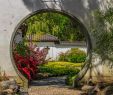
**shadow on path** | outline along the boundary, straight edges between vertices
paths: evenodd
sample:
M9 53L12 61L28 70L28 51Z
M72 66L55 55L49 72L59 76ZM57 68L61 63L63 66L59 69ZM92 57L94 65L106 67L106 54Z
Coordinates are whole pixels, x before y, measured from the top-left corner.
M65 83L66 76L62 76L64 77L52 77L44 79L39 80L35 80L31 82L30 88L28 90L29 95L81 95L82 92L79 90L75 89L71 89L69 85L68 87Z
M44 79L39 80L35 80L31 81L30 86L60 86L58 87L62 86L66 86L65 82L66 78L66 76L63 76L59 77L52 77Z

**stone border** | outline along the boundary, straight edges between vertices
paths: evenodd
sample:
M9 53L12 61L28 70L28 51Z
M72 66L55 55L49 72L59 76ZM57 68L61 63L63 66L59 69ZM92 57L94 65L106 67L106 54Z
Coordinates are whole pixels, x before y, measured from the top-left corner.
M78 18L67 12L63 10L51 9L40 9L42 10L38 10L29 14L24 18L19 22L21 23L18 23L18 24L14 30L14 31L11 38L10 45L10 54L12 63L14 68L17 73L19 78L21 78L18 80L21 80L24 87L27 88L28 88L29 84L27 79L23 76L17 68L15 64L15 61L13 57L12 50L12 45L14 38L15 34L17 31L17 30L22 23L27 19L36 14L38 14L46 12L52 12L61 14L66 16L70 18L71 19L72 19L80 25L80 27L82 27L81 31L84 35L86 39L87 45L87 57L86 62L91 62L92 52L92 45L90 36L87 29L86 28L80 21Z

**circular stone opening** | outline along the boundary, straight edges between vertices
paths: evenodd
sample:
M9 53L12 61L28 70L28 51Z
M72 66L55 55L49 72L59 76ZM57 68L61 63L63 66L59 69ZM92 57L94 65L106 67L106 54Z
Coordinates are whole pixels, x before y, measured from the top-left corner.
M57 76L66 76L70 76L66 78L68 82L67 84L70 84L70 78L71 76L71 80L75 74L77 74L79 70L77 69L82 69L83 67L84 66L90 63L91 55L91 49L92 49L90 37L87 30L81 22L75 17L63 11L53 10L41 10L33 13L24 18L17 26L12 36L11 45L11 52L12 62L16 71L21 79L25 82L28 83L28 81L30 81L34 79L37 79L37 75L39 76L38 79L43 78L50 76L56 77ZM67 65L67 67L64 68L63 65ZM67 68L69 65L71 68ZM55 67L56 63L58 65ZM76 64L76 69L74 66ZM45 64L49 64L50 65L45 65ZM73 66L71 67L71 63ZM61 67L61 72L60 70Z

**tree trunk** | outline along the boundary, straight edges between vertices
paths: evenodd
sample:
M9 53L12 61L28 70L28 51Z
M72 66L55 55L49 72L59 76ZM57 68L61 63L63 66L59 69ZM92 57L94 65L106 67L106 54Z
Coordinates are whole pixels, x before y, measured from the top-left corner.
M91 65L91 60L92 56L88 56L87 58L88 58L86 62L85 63L85 64L82 69L78 74L74 80L73 82L73 86L74 88L79 86L80 80L84 77Z

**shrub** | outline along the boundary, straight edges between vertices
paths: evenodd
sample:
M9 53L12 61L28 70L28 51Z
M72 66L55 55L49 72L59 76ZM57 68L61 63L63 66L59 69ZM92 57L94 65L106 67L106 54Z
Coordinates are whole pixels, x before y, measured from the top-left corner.
M65 53L60 53L59 57L59 61L65 61L69 62L78 63L85 62L86 58L86 53L83 51L77 48L71 48L73 49L69 50Z
M20 54L22 56L28 56L30 53L28 46L24 45L24 43L22 42L18 44L17 44L15 48L14 49L15 52L19 52L17 53Z
M75 75L80 71L77 65L73 63L67 62L49 62L46 64L40 65L39 67L39 71L42 73L49 73L53 76L57 76L66 75ZM81 64L78 65L81 66Z
M57 60L62 61L67 61L66 54L66 53L61 52L59 56L59 59Z
M86 56L82 55L78 55L74 54L75 55L70 55L68 56L68 60L69 62L78 63L85 62Z
M72 86L73 84L73 82L76 77L76 75L72 76L67 76L66 80L66 84Z
M46 62L45 57L46 59L47 51L45 48L41 50L37 49L35 52L34 48L36 48L36 47L32 45L30 46L26 46L23 44L18 44L14 50L14 54L13 52L14 56L14 57L18 70L23 74L24 74L25 77L29 79L27 80L32 80L35 76L37 72L37 66Z

